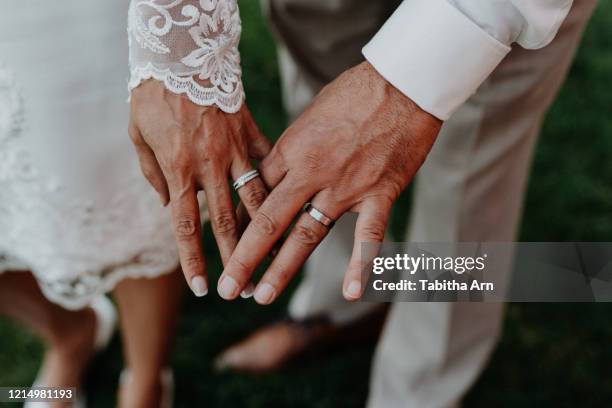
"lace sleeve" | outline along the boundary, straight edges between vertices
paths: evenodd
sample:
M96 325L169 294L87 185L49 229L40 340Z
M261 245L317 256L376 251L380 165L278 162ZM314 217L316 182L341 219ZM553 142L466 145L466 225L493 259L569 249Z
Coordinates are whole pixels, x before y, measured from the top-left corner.
M233 113L239 110L244 100L244 94L241 78L240 55L238 49L241 32L241 23L237 0L131 0L128 22L128 32L130 48L130 73L129 88L130 92L145 80L152 78L163 82L168 90L178 94L184 94L194 103L205 106L216 105L225 112Z

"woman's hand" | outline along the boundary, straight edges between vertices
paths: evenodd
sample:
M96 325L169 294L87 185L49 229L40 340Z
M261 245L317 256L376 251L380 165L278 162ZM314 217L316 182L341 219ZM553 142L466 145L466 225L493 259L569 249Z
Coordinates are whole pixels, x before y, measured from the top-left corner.
M170 203L181 264L186 279L196 296L205 296L208 286L205 264L201 244L201 226L197 192L202 189L205 193L213 230L224 265L228 261L238 241L237 223L228 182L229 175L234 180L253 169L249 159L262 160L271 149L271 143L262 135L245 104L236 114L228 114L213 106L204 107L194 104L185 95L178 95L166 90L162 83L154 80L148 80L132 91L131 112L129 134L136 148L143 173L159 194L163 205ZM268 194L261 179L257 178L238 190L240 197L251 218Z

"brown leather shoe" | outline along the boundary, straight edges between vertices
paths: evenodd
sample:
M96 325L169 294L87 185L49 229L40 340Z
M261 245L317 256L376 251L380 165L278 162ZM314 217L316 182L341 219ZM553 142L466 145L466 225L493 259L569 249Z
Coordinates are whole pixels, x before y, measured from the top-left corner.
M344 345L376 341L381 331L388 307L382 306L350 325L340 327L332 323L327 317L323 316L298 321L289 319L269 325L257 330L245 339L222 352L215 360L214 366L217 371L233 371L255 373L275 371L296 358L304 355L332 349L336 345Z

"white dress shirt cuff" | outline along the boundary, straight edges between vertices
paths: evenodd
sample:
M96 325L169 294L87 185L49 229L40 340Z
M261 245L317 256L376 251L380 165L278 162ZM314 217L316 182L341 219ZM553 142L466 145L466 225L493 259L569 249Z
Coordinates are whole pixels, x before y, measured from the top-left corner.
M364 56L383 77L423 109L442 120L448 119L456 109L470 97L508 53L511 48L495 39L445 0L405 0L370 42L363 49Z

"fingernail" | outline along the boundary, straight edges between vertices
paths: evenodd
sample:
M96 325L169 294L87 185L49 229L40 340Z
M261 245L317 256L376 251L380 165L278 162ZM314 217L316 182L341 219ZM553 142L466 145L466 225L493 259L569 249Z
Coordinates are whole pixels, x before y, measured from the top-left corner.
M201 276L197 276L191 279L191 288L194 293L197 297L205 297L208 292L208 288L206 280Z
M250 282L245 289L241 292L240 296L244 299L247 299L252 297L255 289L255 286L253 282Z
M354 280L349 283L349 284L345 292L345 295L350 298L355 299L359 298L361 295L361 284L358 280Z
M236 281L232 277L228 276L224 276L219 283L218 288L218 292L221 297L227 300L231 300L231 299L235 298L238 287Z
M264 305L270 304L274 300L276 292L273 286L267 283L263 283L258 286L255 292L254 296L257 303Z

